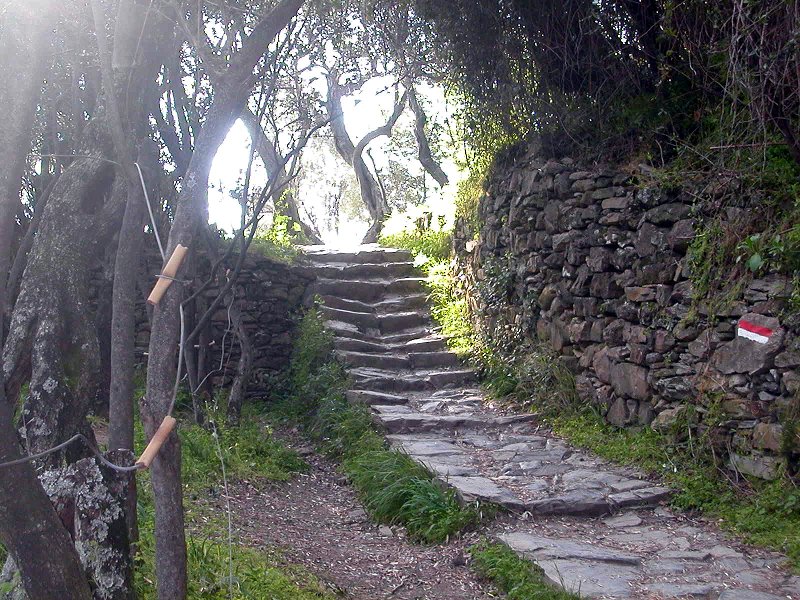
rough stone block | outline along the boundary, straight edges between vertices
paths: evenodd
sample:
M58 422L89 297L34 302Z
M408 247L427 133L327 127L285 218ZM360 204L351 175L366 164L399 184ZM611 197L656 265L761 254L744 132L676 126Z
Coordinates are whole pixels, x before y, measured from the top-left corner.
M753 429L752 442L754 447L778 452L781 450L783 437L783 429L781 425L776 423L757 423Z
M765 372L774 366L774 359L783 347L784 331L780 326L778 319L752 313L743 314L742 320L773 331L766 343L760 343L742 336L738 336L732 341L722 345L713 354L711 362L713 366L723 374L747 373L752 375Z
M613 275L608 273L598 273L593 276L590 286L591 295L603 299L608 299L617 298L621 296L623 292L621 288L617 283Z
M785 462L784 457L776 457L756 455L752 455L746 456L734 453L729 456L729 464L730 468L744 474L767 480L772 480L776 478Z
M649 398L650 394L650 387L647 381L647 369L632 363L625 362L612 365L610 372L610 382L615 391L618 395L639 400L645 400Z
M633 302L647 302L654 301L656 296L656 290L652 287L640 287L634 286L632 287L626 287L624 291L627 299Z

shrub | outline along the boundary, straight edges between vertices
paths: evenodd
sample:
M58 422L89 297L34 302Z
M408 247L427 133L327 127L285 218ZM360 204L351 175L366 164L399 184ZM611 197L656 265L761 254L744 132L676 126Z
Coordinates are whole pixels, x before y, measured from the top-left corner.
M447 261L451 257L452 245L452 232L444 230L424 229L415 228L410 230L404 230L395 234L381 235L380 242L382 246L409 250L414 254L418 265L423 266Z

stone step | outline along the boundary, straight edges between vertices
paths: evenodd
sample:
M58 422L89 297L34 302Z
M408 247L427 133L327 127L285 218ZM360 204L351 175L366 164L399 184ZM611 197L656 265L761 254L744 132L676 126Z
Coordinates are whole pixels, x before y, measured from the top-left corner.
M344 310L351 310L354 312L372 312L384 314L388 314L400 312L407 312L422 308L424 308L429 296L425 294L409 294L405 295L390 295L376 302L360 302L357 300L350 300L336 296L325 295L321 296L323 304L332 308L338 308Z
M408 398L402 396L370 390L352 389L346 392L346 398L351 402L365 404L370 406L377 405L387 406L392 405L403 405L408 403Z
M333 332L335 337L342 340L357 340L382 345L383 349L378 351L385 351L400 350L402 346L408 342L426 338L430 336L430 331L426 328L414 328L400 333L388 335L382 335L379 329L372 329L362 330L355 324L342 321L331 320L327 320L324 325Z
M358 352L365 353L369 352L374 353L384 353L393 349L379 342L350 338L344 338L336 337L334 340L334 346L336 350L348 352Z
M399 312L405 312L420 309L427 309L428 296L427 291L417 293L395 294L388 294L380 301L376 303L374 307L377 312L384 314L389 314Z
M319 308L323 315L328 319L334 321L352 324L357 326L363 331L370 329L380 330L380 321L374 314L365 312L358 312L334 308L324 305Z
M446 340L438 335L428 335L428 336L394 344L391 346L410 352L418 353L437 352L447 350Z
M407 277L393 280L386 285L386 289L388 293L402 294L421 293L426 291L426 278L420 277Z
M605 547L597 543L555 538L549 538L525 532L512 532L500 534L499 539L519 554L538 565L543 570L545 578L554 586L575 593L580 593L582 598L631 598L635 595L633 584L642 577L643 573L641 557L635 554ZM656 594L655 597L663 598L662 594Z
M419 369L458 367L462 364L457 355L449 351L435 351L431 352L412 352L408 354L412 368Z
M396 345L398 346L431 337L431 330L427 327L417 327L399 333L383 335L380 341L388 345Z
M659 486L650 486L643 488L611 494L606 494L600 490L576 490L532 501L526 504L526 510L532 514L545 515L597 516L611 514L624 508L654 506L659 504L670 497L672 490Z
M382 281L347 280L329 279L321 278L317 280L313 285L314 292L323 296L334 296L349 300L356 300L362 302L374 302L380 299L386 293L386 283Z
M365 263L379 263L408 262L414 260L410 251L386 248L380 248L376 246L366 246L352 250L332 250L324 246L306 246L302 248L306 258L313 263L350 263L354 264Z
M474 430L499 429L520 423L526 423L536 420L536 415L516 415L509 417L488 417L484 414L439 415L416 412L406 406L386 405L373 405L372 409L375 414L375 420L390 434L415 434L442 431L448 434L456 431L469 429Z
M430 319L426 313L421 311L411 311L409 312L402 312L380 315L378 318L380 330L384 335L398 333L410 329L420 327L429 323Z
M380 334L379 330L369 330L365 332L360 330L358 326L350 323L327 320L324 324L334 335L336 340L353 340L374 342L376 340L380 339Z
M388 353L399 352L414 355L422 355L415 366L424 367L429 360L433 363L428 366L457 366L461 364L457 357L451 352L447 350L446 343L442 337L429 336L398 342L385 342L383 337L374 340L362 339L357 339L350 337L337 337L333 340L336 350L355 352ZM442 358L442 362L438 364L438 360L430 355L441 354L453 355L452 357Z
M414 391L427 391L436 390L457 385L462 385L470 383L475 379L474 371L465 369L461 370L451 370L408 373L401 373L365 368L356 368L351 370L350 374L357 383L360 388L380 391L387 390L395 392Z
M384 314L388 314L398 312L406 312L425 307L427 300L427 294L421 293L416 294L398 295L387 295L384 299L374 302L362 302L355 300L341 298L337 296L325 295L320 295L324 305L334 308L359 312L376 312Z
M389 263L366 263L360 264L338 263L314 264L314 270L318 277L333 279L355 280L360 279L377 279L386 280L412 277L418 275L418 271L414 266L413 262L393 262Z
M411 368L411 362L407 354L368 353L347 351L337 351L336 354L344 363L352 367L366 367L387 370L402 370Z

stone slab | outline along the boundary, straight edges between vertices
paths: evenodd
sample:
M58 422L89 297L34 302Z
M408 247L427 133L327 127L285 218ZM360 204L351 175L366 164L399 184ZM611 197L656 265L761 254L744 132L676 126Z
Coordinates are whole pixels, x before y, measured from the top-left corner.
M512 510L525 510L525 504L518 497L508 490L501 487L486 477L472 477L454 476L446 479L445 483L453 487L463 502L468 503L478 500L487 502L491 502Z

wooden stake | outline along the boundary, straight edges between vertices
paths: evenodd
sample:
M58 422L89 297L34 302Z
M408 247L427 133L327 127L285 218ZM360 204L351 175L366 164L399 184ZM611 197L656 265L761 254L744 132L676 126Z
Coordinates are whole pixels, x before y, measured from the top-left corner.
M176 276L178 271L188 252L188 248L178 243L172 255L163 269L161 275L156 283L149 296L147 302L152 305L157 305L164 295Z
M152 462L169 435L174 429L177 423L176 419L168 415L164 419L138 460L135 465L139 465L144 469L149 468Z

